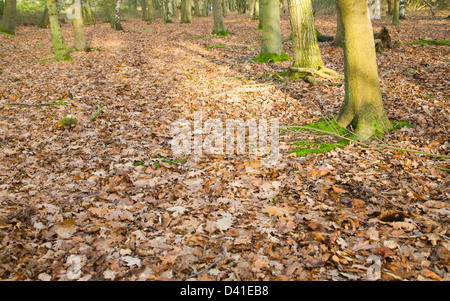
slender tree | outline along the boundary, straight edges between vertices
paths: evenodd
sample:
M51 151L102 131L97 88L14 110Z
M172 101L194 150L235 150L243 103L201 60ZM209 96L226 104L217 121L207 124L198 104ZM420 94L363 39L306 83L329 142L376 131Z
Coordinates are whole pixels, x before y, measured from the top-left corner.
M392 125L387 116L383 105L381 92L378 75L375 48L372 25L367 12L367 4L365 0L339 0L339 8L345 32L344 55L345 81L345 96L343 104L337 118L338 124L344 127L351 125L355 129L355 133L359 139L364 140L369 138L377 132L384 132L391 129Z
M38 25L39 28L47 28L49 23L49 19L48 10L47 6L45 4L45 8L41 18Z
M148 18L147 0L141 0L142 2L141 1L142 15L142 20L147 22Z
M275 62L280 61L284 61L290 59L283 51L280 22L279 0L260 0L261 5L260 10L260 20L262 23L262 38L261 53L255 60L260 62L273 61Z
M339 9L337 9L337 24L336 35L334 39L333 44L335 46L339 46L344 40L344 30L341 17L340 14ZM338 5L337 2L336 0L336 5Z
M49 20L50 24L54 50L55 54L55 61L69 60L71 59L68 53L68 51L64 43L63 37L58 18L58 11L55 0L46 0L46 5L48 9L49 16Z
M405 2L404 0L400 0L399 5L399 19L406 19L405 10Z
M399 8L400 0L394 0L393 14L393 18L392 25L399 25Z
M2 20L1 18L0 23L0 31L9 34L14 35L15 33L15 27L16 5L16 0L6 0L3 12Z
M213 8L214 27L212 33L214 35L219 35L224 36L228 34L228 33L225 28L223 21L221 4L221 0L212 0Z
M228 5L228 1L226 0L222 0L222 9L223 17L227 17L228 15L229 8Z
M123 30L123 28L121 24L120 10L122 2L122 0L117 0L115 6L114 24L114 29L119 31L122 30Z
M84 50L86 47L86 41L84 29L84 25L82 13L82 9L80 0L75 0L74 3L73 23L74 35L74 45L75 49L80 50Z
M155 13L153 5L153 1L151 0L147 0L148 19L147 21L150 22L154 21L155 17Z

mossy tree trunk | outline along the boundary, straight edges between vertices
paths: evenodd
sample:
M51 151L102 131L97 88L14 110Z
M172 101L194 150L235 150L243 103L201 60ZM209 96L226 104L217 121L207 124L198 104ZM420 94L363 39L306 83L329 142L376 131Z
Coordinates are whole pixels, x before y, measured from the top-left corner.
M88 24L95 24L96 22L96 18L95 18L93 13L92 10L91 0L86 0L85 3L86 3L85 7L86 17Z
M399 8L400 0L394 0L393 14L393 18L392 25L399 25Z
M221 2L221 0L212 0L213 7L213 11L214 27L212 33L212 34L217 35L227 35L227 32L224 25L223 20Z
M55 60L58 61L66 60L70 59L66 46L65 46L58 18L58 11L55 0L46 0L46 5L48 9L49 16L49 20L50 24L54 50L55 54Z
M334 39L333 44L334 46L338 46L341 45L345 38L344 34L344 30L341 17L339 10L338 8L337 10L337 24L336 35Z
M338 124L344 127L351 125L355 130L356 138L363 140L370 138L377 132L384 132L391 129L392 125L387 116L383 105L381 92L378 75L375 48L372 25L368 15L367 4L365 0L339 0L339 8L345 31L344 56L345 80L345 96L344 101L337 118Z
M2 18L0 21L0 31L13 35L15 34L15 28L16 6L16 0L6 0L3 12Z
M122 2L122 0L117 0L115 6L114 23L114 29L119 31L122 30L123 30L123 28L121 24L120 10Z
M78 50L84 50L86 47L86 41L84 29L84 25L82 13L82 8L80 0L75 0L75 10L73 22L74 36L74 47Z
M49 23L49 20L48 9L46 5L42 16L38 25L39 28L47 28Z
M260 0L261 5L260 10L260 19L262 23L262 39L261 54L266 55L281 55L283 52L282 39L281 34L280 21L279 0Z
M316 28L314 22L313 9L311 0L289 0L289 12L292 32L293 54L293 60L294 58L293 67L296 68L311 68L315 70L318 70L324 66L321 55L317 39Z
M148 18L147 21L150 22L154 21L155 17L155 13L153 5L153 0L147 0L147 4L148 16L147 14Z

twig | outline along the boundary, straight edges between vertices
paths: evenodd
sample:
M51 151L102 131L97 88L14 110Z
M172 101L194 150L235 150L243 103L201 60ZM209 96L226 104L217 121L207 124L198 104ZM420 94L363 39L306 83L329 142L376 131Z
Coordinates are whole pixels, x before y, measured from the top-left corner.
M243 68L258 55L258 52L255 54L246 61L241 67L237 68L237 71L239 71Z
M13 106L13 105L28 106L36 106L34 107L43 106L50 106L54 104L55 103L45 103L33 104L23 103L15 102L11 102L13 103L8 103L8 105Z
M182 281L184 281L188 279L203 275L204 274L211 269L220 262L228 257L225 247L223 245L223 252L224 252L221 257L214 261L214 262L204 269L197 273L195 273L182 279Z
M103 112L103 108L99 105L97 105L97 111L89 118L93 121L95 120L98 115L99 115Z
M433 10L434 8L427 0L423 0L423 2L425 2L428 7L429 5L430 10L432 14L433 17L435 14Z

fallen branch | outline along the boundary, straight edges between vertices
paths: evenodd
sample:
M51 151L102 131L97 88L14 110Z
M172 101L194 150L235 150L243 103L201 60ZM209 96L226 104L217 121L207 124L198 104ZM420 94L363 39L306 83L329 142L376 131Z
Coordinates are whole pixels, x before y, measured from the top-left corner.
M13 103L8 103L8 105L13 106L17 105L18 106L33 106L37 107L42 106L50 106L55 104L53 103L47 103L31 104L27 103L11 102Z
M223 251L224 251L223 255L207 267L199 272L193 274L182 279L182 281L184 281L188 279L203 275L204 274L211 269L220 262L228 257L225 247L223 247Z

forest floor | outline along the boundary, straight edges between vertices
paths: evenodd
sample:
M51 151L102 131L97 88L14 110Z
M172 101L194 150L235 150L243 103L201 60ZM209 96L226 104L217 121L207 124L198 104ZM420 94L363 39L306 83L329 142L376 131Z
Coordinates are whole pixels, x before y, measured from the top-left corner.
M326 280L393 280L450 280L449 203L449 160L444 158L351 143L345 147L319 154L295 157L293 141L321 138L315 134L300 132L281 132L280 137L281 160L273 167L267 168L250 156L186 155L175 161L170 146L172 123L182 118L193 119L195 112L201 112L204 119L278 119L280 124L303 125L338 113L344 96L344 86L305 83L278 76L293 62L257 64L248 60L259 53L262 32L254 30L259 23L241 15L225 17L226 28L233 33L224 38L211 36L212 18L194 18L190 24L149 24L131 20L123 22L124 32L114 32L107 23L85 27L92 51L72 53L72 62L53 62L51 31L30 27L18 27L16 37L0 36L0 279L23 280ZM398 46L378 55L379 72L385 107L391 121L409 121L412 126L391 132L376 140L394 147L444 155L449 155L449 102L450 46L416 45L408 44L421 39L449 40L449 21L413 16L396 27L389 27L393 42L401 41ZM325 66L343 74L343 50L325 41L320 46ZM335 16L317 16L317 27L324 35L335 35ZM73 36L70 24L62 26L66 43L72 46ZM390 18L373 21L375 32L392 23ZM289 19L282 17L282 38L290 36ZM64 117L77 118L77 125L65 126L59 122ZM291 41L283 42L286 53L292 56ZM14 105L10 103L49 104L36 106ZM104 111L91 120L99 105Z

